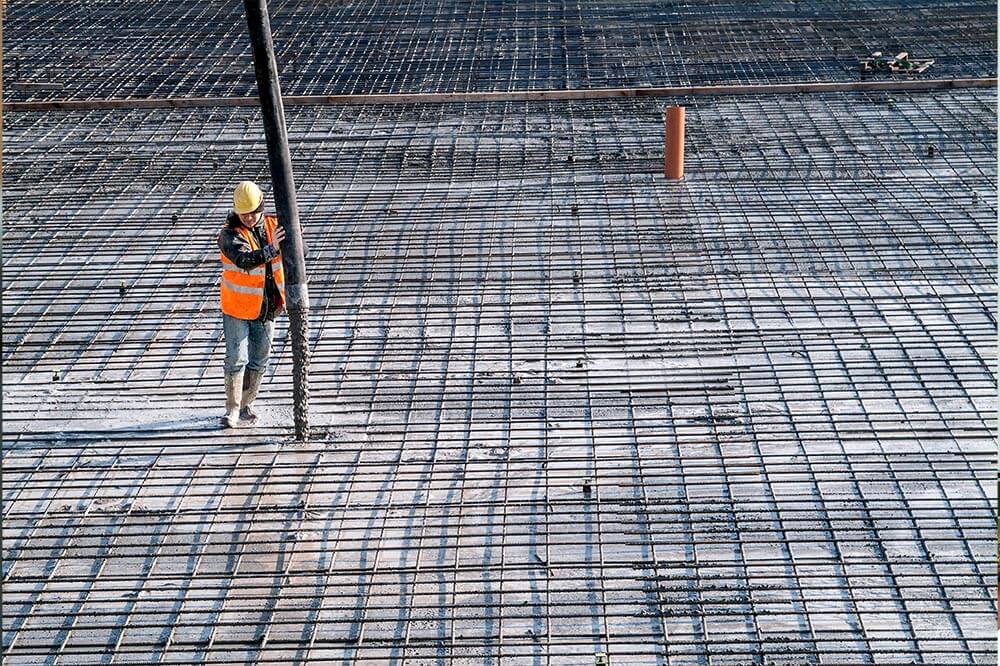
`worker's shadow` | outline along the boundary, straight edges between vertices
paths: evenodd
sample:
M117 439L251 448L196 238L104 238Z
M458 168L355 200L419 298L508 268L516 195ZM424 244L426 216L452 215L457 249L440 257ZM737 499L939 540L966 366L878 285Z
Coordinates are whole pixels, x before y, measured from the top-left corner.
M195 417L161 420L157 421L132 423L102 430L106 432L122 433L126 432L155 433L168 432L172 433L179 432L208 432L218 430L223 427L221 416L201 416Z

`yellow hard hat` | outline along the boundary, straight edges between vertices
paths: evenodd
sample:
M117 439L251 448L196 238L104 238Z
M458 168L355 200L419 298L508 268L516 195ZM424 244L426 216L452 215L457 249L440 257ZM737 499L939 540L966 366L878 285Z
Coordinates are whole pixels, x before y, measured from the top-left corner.
M236 214L243 214L253 212L260 208L263 202L263 194L260 188L254 183L250 181L242 181L236 187L233 196L233 209Z

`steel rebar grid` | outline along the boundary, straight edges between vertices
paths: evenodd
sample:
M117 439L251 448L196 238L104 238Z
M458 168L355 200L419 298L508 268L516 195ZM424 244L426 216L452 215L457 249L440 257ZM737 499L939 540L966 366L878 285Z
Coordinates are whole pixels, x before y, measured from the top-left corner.
M653 103L509 105L414 110L351 109L289 116L309 240L323 293L312 343L322 387L312 400L328 421L309 445L288 449L287 349L280 345L265 399L278 404L246 443L211 428L221 357L212 303L215 266L198 248L185 255L172 239L202 227L226 173L266 168L232 149L262 143L245 129L246 112L83 114L64 121L27 116L13 130L33 138L8 170L13 196L5 268L4 363L23 383L5 390L5 554L5 645L12 656L95 654L111 646L122 658L343 661L541 658L552 663L605 649L624 663L736 663L755 660L900 663L917 658L986 663L993 649L995 500L995 293L995 172L990 95L970 92L922 95L842 95L786 102L694 102L704 121L692 140L692 179L681 196L654 181L659 111ZM47 168L76 191L106 190L74 213L27 186ZM36 219L65 215L61 236L91 249L85 273L59 259ZM107 207L144 181L159 183L180 180L161 202L123 211ZM152 261L129 236L129 226L174 213ZM142 167L115 158L132 144L92 144L88 135L125 130L153 153ZM45 146L56 137L84 149L74 166ZM170 143L148 144L141 130L151 125L177 129ZM38 407L39 390L65 396L65 409ZM163 306L154 300L164 284L189 295ZM176 160L193 157L212 172L177 171ZM114 278L89 278L113 266L127 277L124 294ZM192 279L164 280L170 267L184 266Z
M980 92L692 101L702 124L690 138L701 175L677 191L658 185L659 110L654 102L312 110L290 119L323 295L312 340L325 425L308 445L288 448L288 343L279 346L264 397L272 406L262 427L235 439L214 429L221 361L210 234L186 251L180 242L219 216L231 173L266 176L258 118L241 110L19 117L5 173L15 195L5 198L4 281L4 648L10 661L53 654L88 662L110 651L119 661L439 661L577 662L604 648L616 663L992 662L994 639L995 408L995 98ZM480 90L680 83L852 79L859 46L933 53L936 75L995 75L994 5L885 3L858 8L805 2L754 9L705 2L668 15L663 6L438 3L284 4L277 9L286 89L294 93ZM18 4L6 53L7 99L247 93L252 87L235 35L202 26L238 25L220 5ZM152 218L160 228L156 250L134 237ZM64 242L88 252L66 257Z
M725 2L693 2L678 6L660 2L551 3L521 0L498 3L438 0L431 2L357 3L275 2L271 10L278 59L282 64L282 87L286 94L311 94L507 90L650 86L668 82L687 84L861 79L856 64L875 50L936 59L926 75L947 78L996 74L995 3L970 1L960 3L880 1L864 5L832 0L799 0L748 7ZM96 0L86 3L33 0L11 4L5 56L4 102L31 99L248 95L253 89L238 4L184 0L152 6L133 0Z

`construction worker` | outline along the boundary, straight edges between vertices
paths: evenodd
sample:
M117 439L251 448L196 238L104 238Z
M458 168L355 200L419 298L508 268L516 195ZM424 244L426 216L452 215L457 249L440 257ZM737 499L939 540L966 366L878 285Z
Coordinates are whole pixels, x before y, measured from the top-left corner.
M241 420L249 425L258 419L253 407L269 357L275 317L284 309L284 280L279 246L285 235L275 216L263 214L264 197L260 188L252 181L242 181L235 187L232 210L218 236L222 264L221 299L226 347L225 370L226 412L223 420L226 427L236 427Z

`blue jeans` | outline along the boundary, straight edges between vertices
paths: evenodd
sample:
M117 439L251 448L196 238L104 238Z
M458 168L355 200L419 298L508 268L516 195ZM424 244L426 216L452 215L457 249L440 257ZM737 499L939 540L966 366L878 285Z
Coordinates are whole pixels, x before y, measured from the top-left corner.
M263 373L267 366L274 327L274 321L263 322L259 321L242 320L223 313L223 324L226 346L226 355L224 364L225 374L233 374L246 369Z

